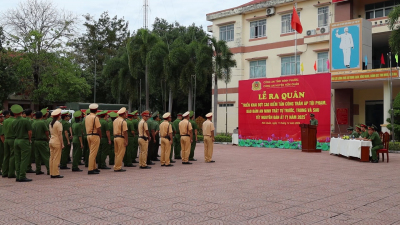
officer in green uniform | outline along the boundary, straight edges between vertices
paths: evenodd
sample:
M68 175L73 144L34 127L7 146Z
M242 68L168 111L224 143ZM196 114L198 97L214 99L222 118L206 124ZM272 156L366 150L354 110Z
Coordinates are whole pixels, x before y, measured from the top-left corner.
M41 112L37 112L36 115L36 121L33 123L32 128L32 136L35 140L31 141L34 146L35 153L36 175L40 175L45 173L41 171L41 170L42 161L46 167L47 171L47 175L50 175L49 164L50 151L48 141L49 143L49 129L46 125L45 122L42 117L43 113Z
M161 161L156 157L159 157L158 151L159 153L160 139L159 133L160 131L160 120L159 113L157 110L157 112L153 114L153 124L155 133L155 142L153 146L153 160L151 161Z
M194 159L194 153L196 145L197 140L198 128L197 124L195 120L195 116L193 111L190 111L189 117L190 117L189 123L190 122L192 126L192 128L193 140L191 144L191 150L189 156L189 161L196 161L198 160Z
M96 161L99 169L112 169L106 165L106 160L108 153L109 148L111 144L110 136L106 134L109 133L108 122L107 124L106 117L108 112L109 111L105 110L98 113L97 112L97 116L101 119L99 119L101 126L102 137L100 141L100 144L98 152L96 157Z
M172 123L173 133L174 134L173 141L175 159L181 159L181 145L180 140L181 138L179 128L179 124L182 120L182 113L178 113L177 115L177 119ZM171 153L172 155L172 150Z
M148 129L151 140L148 141L148 145L147 160L147 165L154 165L156 164L152 162L153 156L154 142L152 133L151 129L153 125L154 120L153 119L152 113L150 113L150 118L146 121L148 126Z
M13 133L11 125L15 119L15 116L11 110L10 113L10 117L4 120L3 125L3 131L5 139L4 146L4 156L2 168L2 177L15 178L16 178L15 171L15 159L14 148L15 134ZM4 113L6 116L7 117L6 113Z
M68 160L70 153L71 148L70 137L71 136L70 129L70 122L69 124L70 117L69 112L65 112L61 114L61 122L63 129L63 133L62 133L64 145L64 147L62 150L62 152L60 164L60 169L69 169L71 168L67 167Z
M361 134L361 127L360 126L356 126L356 130L355 130L354 134L356 138L360 138Z
M48 117L45 121L46 126L49 127L50 124L52 120L52 117L50 116L53 111L48 111L47 108L46 109L48 112Z
M111 112L108 114L111 119L108 122L108 128L110 133L111 145L109 145L108 156L109 154L109 165L114 165L115 163L115 158L114 143L114 139L113 124L114 120L118 117L118 114L114 112Z
M125 168L126 167L134 167L136 166L132 164L133 153L134 149L134 137L136 136L135 129L133 123L133 118L135 114L133 111L132 113L128 114L128 115L127 121L126 119L128 131L127 130L128 138L128 145L127 145L125 154L123 159Z
M86 129L84 127L84 134L83 134L84 139L84 143L83 156L84 154L85 167L88 167L89 155L89 148L88 144L87 137ZM90 114L90 109L87 109L85 113L86 116ZM84 118L82 122L84 126L85 122L85 118Z
M21 115L23 111L22 107L19 105L13 105L10 110L15 114L16 118L11 125L11 131L15 133L14 150L15 158L16 180L18 182L28 182L33 180L26 178L26 169L30 161L31 141L32 131L32 127L31 123L28 119L24 119Z
M372 155L372 163L377 163L379 162L377 154L377 150L382 149L383 149L383 144L378 133L376 132L377 128L375 125L371 125L373 126L368 127L368 132L369 136L364 140L368 140L372 142L372 147L371 151Z
M318 121L319 120L315 119L315 115L311 113L310 116L310 125L318 126Z
M138 118L139 114L137 110L132 113L134 115L132 119L133 127L135 135L133 138L133 148L132 159L132 163L138 163L138 161L136 161L136 159L138 155L138 139L139 137L138 132L138 128L139 120ZM129 143L128 144L129 146Z
M5 141L3 129L3 124L4 118L3 111L0 111L0 170L2 167L4 156L4 141ZM0 175L2 175L2 172L0 172Z
M84 125L81 121L82 116L82 112L81 111L78 111L74 112L73 116L75 120L73 124L72 125L72 130L73 138L72 142L73 150L72 171L75 172L82 172L82 170L78 167L81 161L82 156L83 142L83 135Z
M361 138L366 139L368 139L369 135L368 131L367 130L368 127L364 124L359 125L361 126Z
M30 147L31 147L30 157L30 161L27 168L26 173L35 173L35 172L32 168L32 163L35 163L35 158L34 141L34 135L32 131L31 143ZM31 124L32 127L36 119L33 119L33 117L32 113L33 113L31 109L26 109L22 112L25 114L25 119L27 119Z

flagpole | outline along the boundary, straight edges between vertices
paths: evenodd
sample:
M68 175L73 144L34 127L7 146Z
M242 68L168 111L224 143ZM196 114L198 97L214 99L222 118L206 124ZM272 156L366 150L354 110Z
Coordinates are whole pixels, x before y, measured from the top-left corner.
M297 77L297 30L295 30L295 74ZM297 3L295 3L295 8L297 13ZM292 19L293 17L295 15L292 15Z

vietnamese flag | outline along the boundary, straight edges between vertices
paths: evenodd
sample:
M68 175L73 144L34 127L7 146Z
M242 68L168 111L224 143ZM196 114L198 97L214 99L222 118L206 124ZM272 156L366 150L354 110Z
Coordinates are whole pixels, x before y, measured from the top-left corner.
M382 52L381 59L381 64L384 65L385 65L385 62L383 53Z
M317 62L315 60L314 69L316 72L317 70Z
M293 12L292 16L291 25L292 29L296 30L297 32L301 34L303 30L299 17L296 10L295 6L293 6Z

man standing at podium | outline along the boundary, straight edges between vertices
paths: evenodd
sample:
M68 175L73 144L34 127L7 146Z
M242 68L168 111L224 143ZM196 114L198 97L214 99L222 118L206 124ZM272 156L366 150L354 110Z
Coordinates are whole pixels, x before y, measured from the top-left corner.
M310 116L311 120L310 118L310 125L318 126L318 121L319 120L315 119L315 115L311 113Z

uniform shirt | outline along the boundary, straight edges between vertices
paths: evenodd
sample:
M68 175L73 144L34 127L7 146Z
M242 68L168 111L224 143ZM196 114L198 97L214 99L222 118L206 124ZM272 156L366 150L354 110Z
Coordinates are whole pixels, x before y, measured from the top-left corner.
M31 123L28 119L24 118L21 116L19 116L13 121L12 125L12 129L15 135L15 138L18 139L29 139L28 131L32 131L32 128Z
M48 128L49 126L52 121L52 117L50 117L46 119L45 123Z
M0 124L0 136L3 135L4 135L3 128L3 124Z
M137 119L132 119L133 129L135 133L136 136L134 137L138 137L138 134L137 136L138 132L138 128L139 120Z
M84 117L81 121L83 128L83 136L87 136L87 135L85 127L85 119Z
M101 131L102 133L102 138L107 138L106 133L106 131L109 131L107 122L104 118L100 118Z
M36 120L31 120L32 129L32 133L31 138L32 140L36 140L35 139L34 125L36 121Z
M133 122L131 120L127 119L126 121L127 123L128 133L128 137L134 137L134 134L133 136L132 131L134 131L134 129Z
M190 122L187 120L186 119L182 120L179 124L179 129L181 137L183 135L189 135L189 131L193 130L192 129L192 126Z
M63 131L67 131L68 135L69 137L70 135L70 128L69 130L70 126L70 123L68 121L62 120L61 123L63 127ZM66 142L68 141L67 138L66 139L64 132L63 135L63 141Z
M47 141L46 131L48 131L48 127L46 126L45 121L41 120L37 120L33 123L32 128L32 137L36 137L34 139L36 140Z
M160 136L163 137L169 136L169 134L171 134L173 132L171 124L167 121L163 121L163 123L161 123L160 128Z
M62 145L59 140L59 132L61 132L61 135L64 136L62 133L63 129L62 124L58 121L56 121L53 125L53 127L52 127L50 122L49 127L49 129L51 136L50 142L48 143L52 143Z
M143 136L148 137L146 132L144 131L148 131L148 125L146 121L145 122L143 118L139 123L138 126L139 137Z
M72 125L73 138L72 142L76 144L80 144L79 136L80 137L84 136L83 135L84 126L83 125L81 122L74 122Z
M359 132L353 131L351 135L355 137L353 138L359 138L360 134L358 133Z
M318 120L316 119L311 119L310 121L310 125L314 125L317 126L318 124Z
M195 120L189 120L192 126L193 130L193 139L194 141L196 139L195 134L194 130L195 131L196 130L198 130L198 128L197 124Z
M108 128L109 132L110 130L110 138L112 142L114 137L113 128L113 123L112 119L108 122L108 126L107 124Z
M118 136L123 136L123 132L128 130L127 122L121 117L119 117L115 119L113 123L113 129L114 137L120 135Z
M361 137L363 138L367 138L367 140L369 136L368 131L365 131L361 133Z
M205 136L211 136L211 132L215 130L214 125L210 120L206 120L203 124L202 127L204 137Z
M11 128L12 126L12 124L15 119L14 117L9 117L8 119L4 120L3 125L3 132L5 136L6 139L15 139L15 134Z
M179 123L182 121L178 119L176 119L172 124L173 132L174 130L175 134L180 135L179 128Z
M85 125L86 133L90 135L91 134L97 134L97 129L101 127L101 125L99 120L100 119L96 117L96 114L92 113L89 114L91 115L86 116L85 121Z
M382 142L380 138L378 133L377 132L373 132L369 137L369 139L370 139L372 143L372 147L374 147L382 145Z

